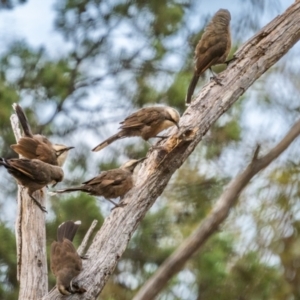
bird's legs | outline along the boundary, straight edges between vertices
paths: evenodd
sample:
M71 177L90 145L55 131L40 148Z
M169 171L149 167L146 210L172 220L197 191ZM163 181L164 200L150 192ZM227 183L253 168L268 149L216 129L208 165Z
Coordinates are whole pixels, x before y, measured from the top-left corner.
M212 75L213 76L209 79L212 79L218 84L222 86L223 86L223 85L220 80L217 76L212 70L210 66L209 70L211 71Z
M119 204L116 203L112 200L108 198L105 198L106 200L112 203L115 207L119 207Z

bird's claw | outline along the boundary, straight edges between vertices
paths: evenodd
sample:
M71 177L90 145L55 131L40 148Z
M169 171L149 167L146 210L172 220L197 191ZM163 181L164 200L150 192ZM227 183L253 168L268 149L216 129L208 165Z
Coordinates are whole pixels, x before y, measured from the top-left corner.
M213 76L211 77L210 78L210 79L215 81L218 85L223 86L223 84L222 84L220 79L218 77L214 76Z

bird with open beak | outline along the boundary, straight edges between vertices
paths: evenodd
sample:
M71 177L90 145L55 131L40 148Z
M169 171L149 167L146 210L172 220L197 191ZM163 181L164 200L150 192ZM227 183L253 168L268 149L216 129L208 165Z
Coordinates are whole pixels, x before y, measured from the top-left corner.
M52 144L45 136L37 134L33 134L27 118L23 110L19 104L14 103L13 107L17 115L22 128L23 128L24 136L19 139L18 143L10 146L15 152L24 157L30 159L38 159L48 164L62 166L67 158L68 151L75 147L68 147L64 145L60 144Z

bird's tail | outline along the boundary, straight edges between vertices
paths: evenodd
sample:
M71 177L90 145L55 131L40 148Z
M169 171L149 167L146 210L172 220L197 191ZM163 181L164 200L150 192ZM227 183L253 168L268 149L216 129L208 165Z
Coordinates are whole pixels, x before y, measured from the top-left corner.
M194 92L196 86L199 79L199 77L195 72L193 76L193 77L188 88L188 89L185 101L188 106L191 102L192 96Z
M67 193L71 192L80 191L84 191L88 192L84 186L80 186L76 187L73 187L60 190L52 191L53 192L49 192L47 193L51 196L53 196L57 194Z
M73 239L77 231L77 230L81 223L81 221L75 221L77 222L71 221L66 221L59 226L57 230L57 240L58 242L62 242L64 238L66 238L73 242Z
M98 145L94 148L91 150L95 152L99 151L104 148L118 139L122 138L124 137L122 133L122 131L121 131L107 139Z
M28 120L23 110L19 104L15 103L14 102L13 107L18 117L20 123L23 129L24 133L24 135L28 137L32 137L33 135L33 134L30 127Z

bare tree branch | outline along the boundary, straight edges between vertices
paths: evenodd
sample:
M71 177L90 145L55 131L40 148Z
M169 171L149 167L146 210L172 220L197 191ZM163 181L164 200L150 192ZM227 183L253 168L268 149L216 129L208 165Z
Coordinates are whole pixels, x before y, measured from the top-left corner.
M17 204L18 202L17 214L15 226L17 251L17 278L20 283L19 299L40 299L48 290L47 263L46 248L45 213L36 205L28 195L26 190L22 186L18 186L18 193ZM11 123L16 140L17 142L21 136L18 120L16 115L11 115ZM45 189L35 192L34 197L43 205L45 205Z
M230 210L234 205L241 192L250 181L256 174L267 166L281 154L294 140L300 133L300 122L298 120L278 145L262 158L257 158L260 149L259 145L256 149L252 160L245 170L230 182L217 202L209 215L203 220L199 226L158 269L155 273L143 286L132 300L150 300L154 299L167 283L176 273L180 271L189 258L199 250L210 236L217 231L221 223L226 219L229 214Z
M186 111L180 121L180 130L177 134L174 128L169 133L174 133L171 137L164 141L157 147L150 150L148 154L148 158L141 167L135 187L129 191L123 201L127 205L112 211L95 237L92 244L87 253L89 259L84 261L84 268L78 279L87 291L84 295L71 295L66 299L94 299L99 295L125 250L132 235L148 210L163 191L174 172L179 168L191 153L211 126L252 84L256 80L286 53L300 38L300 3L296 2L280 16L276 18L240 48L236 55L236 59L220 76L223 86L218 85L213 81L203 87L197 98ZM56 290L56 295L46 296L43 299L64 299Z
M80 256L83 256L84 254L84 252L87 246L87 244L92 233L98 222L97 220L93 220L93 221L83 240L81 244L78 248L77 251Z

